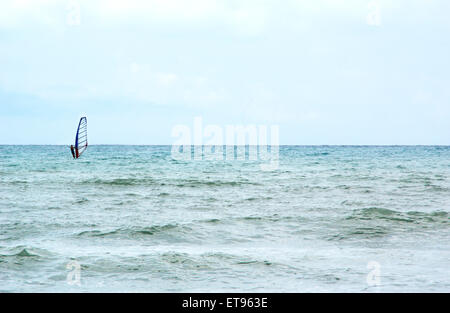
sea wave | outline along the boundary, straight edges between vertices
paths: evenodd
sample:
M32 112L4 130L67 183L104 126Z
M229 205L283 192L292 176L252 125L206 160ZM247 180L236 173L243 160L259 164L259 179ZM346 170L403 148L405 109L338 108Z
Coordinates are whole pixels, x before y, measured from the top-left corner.
M380 220L396 222L413 223L418 224L429 223L433 223L444 224L449 223L449 213L445 211L438 210L427 213L426 212L412 211L402 212L390 209L379 207L370 207L353 211L351 215L347 217L347 220Z
M123 186L144 185L151 185L155 183L155 180L150 178L116 178L112 179L101 179L85 180L81 182L81 184L92 185L100 185L119 186Z
M167 224L163 225L156 225L145 227L133 227L119 228L112 230L107 231L103 230L88 230L77 233L77 237L115 237L122 238L127 237L131 238L147 236L161 235L177 233L181 234L185 234L192 231L192 228L186 225L174 224Z

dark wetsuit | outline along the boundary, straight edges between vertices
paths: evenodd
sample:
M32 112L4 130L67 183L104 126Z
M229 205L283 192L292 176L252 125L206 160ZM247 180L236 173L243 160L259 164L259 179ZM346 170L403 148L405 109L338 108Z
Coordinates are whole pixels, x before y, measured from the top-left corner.
M75 154L74 147L72 144L70 147L72 155L74 159L76 158Z

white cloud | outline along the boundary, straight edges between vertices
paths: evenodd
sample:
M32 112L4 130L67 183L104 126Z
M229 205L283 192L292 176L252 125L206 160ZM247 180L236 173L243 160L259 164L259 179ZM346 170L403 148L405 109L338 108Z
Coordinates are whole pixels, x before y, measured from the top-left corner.
M246 35L258 34L264 31L277 12L284 12L276 18L277 22L300 25L307 20L322 18L332 20L342 18L364 21L370 12L368 6L369 0L288 0L280 2L276 0L129 0L1 0L0 4L0 28L15 28L38 24L52 26L63 26L66 22L67 16L73 13L74 4L79 4L81 16L86 16L82 23L86 22L97 23L103 26L114 25L127 25L134 23L145 25L164 24L173 27L191 25L209 25L218 23L229 27L233 30ZM420 0L400 0L396 1L382 0L376 0L383 12L395 13L397 19L404 19L405 13L416 20L428 15L431 17L433 12L438 12L440 6L445 7L448 2L443 0L424 3Z
M134 62L130 64L130 69L131 73L135 73L139 72L140 68L140 67L136 62L135 64Z
M271 1L244 1L240 2L213 0L126 0L68 0L64 1L48 0L1 0L0 5L0 28L20 28L38 24L43 26L60 27L67 26L68 21L73 21L75 13L77 23L92 23L106 27L116 25L126 26L131 24L148 25L160 24L171 27L184 27L188 25L204 25L220 24L237 32L249 35L256 34L263 30L267 16L270 12L268 5Z
M247 35L256 35L262 32L265 28L269 12L265 7L261 6L247 6L234 10L229 13L231 15L230 22L234 29L240 33Z
M0 28L14 28L27 26L31 24L37 24L50 26L55 24L64 19L62 15L55 10L57 3L55 0L2 0L0 3Z
M102 0L93 2L92 6L96 8L101 15L115 18L120 17L140 16L145 15L154 19L175 19L180 20L199 18L207 16L216 15L220 10L220 6L218 2L214 0L193 0L189 1L181 0L149 0L145 1L137 0L129 0L125 1L121 0Z
M158 84L164 86L168 87L167 86L171 85L178 80L178 76L176 74L170 73L157 73L156 76Z

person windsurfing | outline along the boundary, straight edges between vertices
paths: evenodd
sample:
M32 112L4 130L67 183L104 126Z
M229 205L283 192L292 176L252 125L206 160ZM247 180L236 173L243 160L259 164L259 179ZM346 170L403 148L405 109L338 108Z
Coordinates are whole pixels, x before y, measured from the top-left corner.
M87 137L87 119L86 117L82 117L79 122L76 134L75 141L75 145L71 145L70 148L72 155L74 159L78 159L83 153L87 148L88 144Z
M72 144L70 147L72 155L74 159L76 158L75 154L74 147Z

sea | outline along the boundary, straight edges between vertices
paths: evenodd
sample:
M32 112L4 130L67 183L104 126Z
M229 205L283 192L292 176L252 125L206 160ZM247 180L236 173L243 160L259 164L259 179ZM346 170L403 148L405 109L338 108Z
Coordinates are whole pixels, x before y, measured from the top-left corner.
M73 159L68 146L4 146L0 147L0 292L288 292L450 292L450 146L279 146L279 165L271 170L262 170L258 160L179 160L172 157L171 146L133 146L93 145L77 160Z

